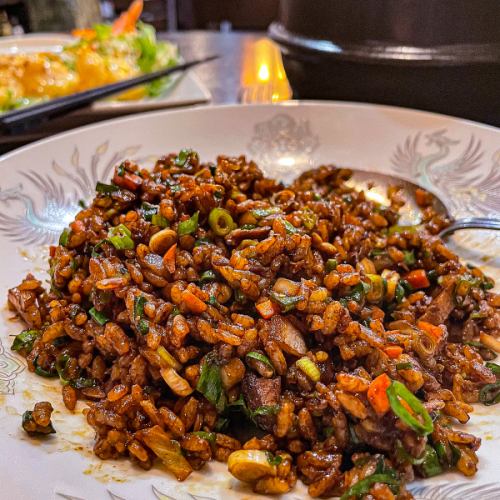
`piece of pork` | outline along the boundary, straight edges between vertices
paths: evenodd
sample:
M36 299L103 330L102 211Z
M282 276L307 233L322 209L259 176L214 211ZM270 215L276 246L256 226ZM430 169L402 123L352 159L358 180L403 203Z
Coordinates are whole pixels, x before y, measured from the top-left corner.
M434 298L424 314L418 319L436 325L444 324L455 306L453 294L455 283L450 283Z
M252 411L262 407L271 407L279 404L281 391L281 378L277 377L270 379L259 377L252 372L247 372L242 382L241 389L244 398L248 408ZM272 430L277 417L273 413L266 415L259 415L255 417L256 423L263 429L269 432L273 431Z

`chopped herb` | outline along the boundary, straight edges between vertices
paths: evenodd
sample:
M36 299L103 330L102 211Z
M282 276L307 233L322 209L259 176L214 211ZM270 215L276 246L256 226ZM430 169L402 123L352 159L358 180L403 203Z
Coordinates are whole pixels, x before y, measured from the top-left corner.
M78 200L78 204L82 209L86 209L87 208L86 203L83 199L79 199L81 200Z
M178 225L177 231L179 236L187 235L194 233L198 229L198 225L199 211L196 211L189 219L181 222Z
M209 304L215 307L219 305L219 304L214 294L209 296L208 304Z
M434 269L427 271L427 277L429 281L433 284L434 284L437 282L438 276L437 271Z
M122 163L118 166L117 170L117 174L119 177L123 177L124 176L126 171L125 172L125 167L124 163Z
M180 311L178 307L176 305L172 310L170 314L170 316L174 317L179 314L180 314Z
M33 329L27 329L15 336L11 349L24 355L29 354L32 350L35 342L41 333L37 330Z
M219 200L223 198L224 197L224 193L220 191L214 191L213 195L215 199L219 199Z
M216 422L215 427L214 425L214 430L218 432L221 432L225 430L229 424L230 420L227 418L223 417L219 417Z
M106 239L102 239L104 240L99 241L92 249L91 255L93 259L94 258L99 257L99 253L98 251L104 243L108 243L110 242Z
M486 278L482 281L481 286L485 291L494 288L494 282L491 280L487 278Z
M102 183L103 182L97 182L95 190L99 193L104 194L110 194L119 191L119 187L115 185Z
M134 301L134 321L139 332L143 335L147 334L149 330L149 323L141 317L144 315L144 305L146 304L146 300L144 296L140 295L139 296L135 296Z
M257 226L253 224L246 224L242 225L240 229L245 230L250 230L256 228Z
M236 289L234 292L234 300L238 303L245 303L246 301L246 297L244 293L239 289Z
M176 193L182 191L182 186L179 184L173 184L169 186L172 193Z
M92 318L93 319L100 325L102 326L111 320L102 312L96 310L93 306L88 312Z
M313 199L314 201L318 201L322 200L322 198L320 194L318 193L313 193Z
M279 304L283 312L288 312L294 309L298 303L304 300L304 298L302 295L296 296L290 296L272 291L269 295L272 300L278 304Z

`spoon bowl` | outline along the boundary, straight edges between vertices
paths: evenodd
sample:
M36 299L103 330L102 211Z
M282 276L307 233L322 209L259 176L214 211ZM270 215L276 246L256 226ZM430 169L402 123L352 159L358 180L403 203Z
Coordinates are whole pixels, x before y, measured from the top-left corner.
M417 225L421 223L421 210L416 201L415 194L417 189L423 189L422 187L410 181L386 174L350 169L352 172L352 176L346 184L356 189L365 191L366 197L371 200L385 205L389 205L390 201L387 195L389 186L396 186L401 189L406 202L400 210L400 225ZM439 237L443 238L459 230L466 229L479 229L500 230L500 218L486 217L475 217L456 219L452 217L443 201L434 193L428 191L432 196L432 206L436 212L446 217L451 221L450 225L439 233Z

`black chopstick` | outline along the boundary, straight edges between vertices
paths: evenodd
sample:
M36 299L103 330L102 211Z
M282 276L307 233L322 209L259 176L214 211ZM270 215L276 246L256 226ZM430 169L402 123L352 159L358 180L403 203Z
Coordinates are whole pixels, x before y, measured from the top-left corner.
M217 59L220 56L214 55L201 59L195 60L172 67L163 69L136 77L124 80L111 84L93 88L89 90L50 100L42 103L6 113L0 116L0 126L5 132L14 133L27 130L38 124L42 120L84 107L96 100L101 99L136 86L147 83L159 78L167 76L173 73L186 70L194 66Z

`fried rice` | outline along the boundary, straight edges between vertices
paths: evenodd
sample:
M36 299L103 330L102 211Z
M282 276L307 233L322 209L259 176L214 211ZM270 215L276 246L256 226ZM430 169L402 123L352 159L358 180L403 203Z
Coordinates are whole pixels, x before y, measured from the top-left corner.
M186 150L162 157L150 171L128 160L117 166L111 184L98 183L92 205L81 210L50 251L50 290L31 274L8 293L9 305L29 327L15 338L12 348L26 358L29 369L41 376L60 378L63 403L72 412L80 399L87 403L86 418L95 431L94 453L103 460L124 456L146 470L159 458L166 470L182 481L212 459L228 463L229 472L261 494L281 494L292 490L298 478L305 483L311 496L384 499L412 497L404 486L416 477L430 477L454 469L469 477L476 473L480 439L451 427L455 422L466 423L475 403L494 404L500 400L499 366L490 362L499 350L500 296L492 292L493 282L477 268L465 265L436 235L449 222L432 209L431 199L423 189L416 192L423 219L418 226L398 226L398 209L405 203L397 187L389 189L390 206L379 205L346 185L350 171L326 165L302 174L289 187L264 176L256 164L241 157L218 156L216 163L201 163L197 152Z

